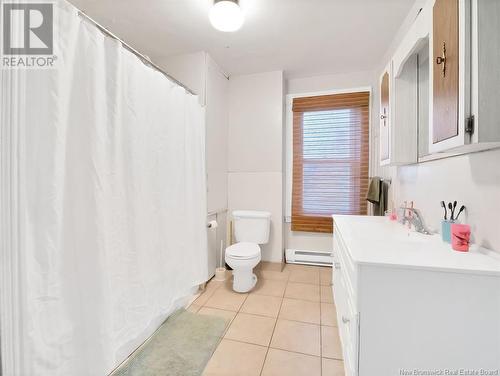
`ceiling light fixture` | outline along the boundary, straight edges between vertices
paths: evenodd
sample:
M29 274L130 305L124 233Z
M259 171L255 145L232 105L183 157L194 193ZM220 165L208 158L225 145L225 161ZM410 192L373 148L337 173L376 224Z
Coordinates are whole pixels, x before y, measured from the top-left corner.
M233 32L239 29L242 25L244 21L244 16L238 0L214 0L214 4L210 11L209 18L212 25L215 29L225 32Z

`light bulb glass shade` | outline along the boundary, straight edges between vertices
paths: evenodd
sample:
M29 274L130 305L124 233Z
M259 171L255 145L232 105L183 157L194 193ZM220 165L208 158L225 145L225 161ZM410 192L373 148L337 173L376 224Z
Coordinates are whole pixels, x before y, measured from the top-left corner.
M244 16L242 10L237 2L229 0L223 0L215 3L210 11L209 18L212 26L218 30L225 32L232 32L238 30L242 25L244 21Z

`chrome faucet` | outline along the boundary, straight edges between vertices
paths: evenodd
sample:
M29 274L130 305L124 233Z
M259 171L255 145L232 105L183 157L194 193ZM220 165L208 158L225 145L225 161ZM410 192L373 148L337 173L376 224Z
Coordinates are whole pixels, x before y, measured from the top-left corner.
M430 235L432 234L429 229L425 226L421 212L417 209L412 207L406 207L407 206L399 208L404 212L400 217L400 221L403 225L407 223L410 228L413 224L415 231L423 234Z

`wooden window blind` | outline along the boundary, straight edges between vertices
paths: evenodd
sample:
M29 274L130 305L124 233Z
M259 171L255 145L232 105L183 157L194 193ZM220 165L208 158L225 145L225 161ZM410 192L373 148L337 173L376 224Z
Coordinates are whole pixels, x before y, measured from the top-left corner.
M292 197L292 231L324 232L330 234L333 230L332 214L366 215L367 211L366 197L368 186L369 154L369 92L350 93L298 98L293 99L293 174Z

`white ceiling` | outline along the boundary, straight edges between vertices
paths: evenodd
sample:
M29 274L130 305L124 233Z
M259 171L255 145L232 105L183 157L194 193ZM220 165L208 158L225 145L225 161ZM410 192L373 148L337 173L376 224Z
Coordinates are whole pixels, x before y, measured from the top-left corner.
M141 52L151 57L153 61L162 57L204 50L208 52L228 74L254 73L275 70L284 70L288 77L299 77L371 70L380 66L383 56L411 8L416 0L242 0L246 19L243 28L234 33L222 33L213 29L208 20L208 12L212 0L70 0L73 4Z

